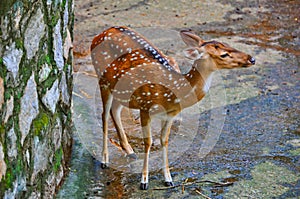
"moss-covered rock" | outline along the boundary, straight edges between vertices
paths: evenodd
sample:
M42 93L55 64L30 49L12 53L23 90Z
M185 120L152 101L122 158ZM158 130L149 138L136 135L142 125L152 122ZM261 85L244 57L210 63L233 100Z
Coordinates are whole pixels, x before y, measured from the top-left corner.
M57 48L57 44L64 46L63 34L66 34L65 30L73 31L73 14L72 0L67 0L62 2L56 1L39 0L37 1L7 1L2 3L0 9L1 13L0 30L1 37L0 48L0 164L0 198L52 198L67 170L68 159L70 155L72 141L71 130L71 120L66 118L71 118L71 103L72 67L67 72L64 66L72 62L72 56L62 57L63 48ZM73 53L69 48L67 54ZM58 63L57 58L58 54L60 58ZM59 86L62 81L64 86Z

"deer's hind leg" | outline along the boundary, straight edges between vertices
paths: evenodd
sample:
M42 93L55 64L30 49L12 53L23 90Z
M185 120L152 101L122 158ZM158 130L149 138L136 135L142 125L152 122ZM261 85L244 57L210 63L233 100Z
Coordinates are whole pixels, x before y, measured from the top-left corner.
M122 124L121 117L121 112L123 108L123 106L119 103L117 101L113 100L111 109L110 114L111 112L111 116L117 131L120 143L120 144L122 148L127 154L130 158L137 159L137 157L132 148L128 142L128 140Z
M108 167L109 160L108 145L108 124L109 114L112 104L113 97L111 93L106 89L101 89L101 95L103 106L102 118L103 136L103 140L102 157L101 168L103 169Z

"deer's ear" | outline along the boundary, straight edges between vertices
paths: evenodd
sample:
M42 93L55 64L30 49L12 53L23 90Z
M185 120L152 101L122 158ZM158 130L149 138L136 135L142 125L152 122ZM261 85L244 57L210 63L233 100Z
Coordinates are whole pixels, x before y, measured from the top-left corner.
M183 42L189 46L194 47L202 45L203 42L204 44L204 40L203 40L198 36L191 31L184 30L183 29L180 33L181 36L183 41L185 41Z
M199 52L197 48L188 48L184 50L184 55L188 58L194 60L202 58L203 54L203 52Z

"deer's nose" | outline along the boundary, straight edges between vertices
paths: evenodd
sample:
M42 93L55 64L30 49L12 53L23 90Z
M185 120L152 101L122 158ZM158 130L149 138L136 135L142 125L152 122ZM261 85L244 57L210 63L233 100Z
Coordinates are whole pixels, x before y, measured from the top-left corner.
M254 65L256 61L253 57L250 57L249 60L250 63Z

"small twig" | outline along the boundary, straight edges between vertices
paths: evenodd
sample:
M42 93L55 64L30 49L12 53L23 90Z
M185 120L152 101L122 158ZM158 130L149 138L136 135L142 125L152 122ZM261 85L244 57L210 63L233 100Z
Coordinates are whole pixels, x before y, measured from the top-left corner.
M198 190L197 189L195 190L196 192L197 193L203 197L207 199L211 199L211 198L205 195Z
M183 183L182 186L182 194L184 194L185 188ZM188 178L186 178L184 182L185 183L189 182L188 181Z
M80 90L80 91L86 98L91 99L92 98L88 93L81 89Z
M97 74L89 72L84 71L81 71L77 73L81 73L81 74L93 77L98 77Z
M162 190L171 189L182 186L185 184L183 183L177 185L166 187L156 187L152 189L154 190Z
M190 182L184 182L177 185L172 186L168 187L157 187L152 189L155 190L162 190L171 189L182 186L188 186L200 183L210 183L215 185L213 186L220 187L229 186L233 184L233 182L221 183L223 182L216 182L208 180L196 180L198 181Z
M121 145L116 141L111 138L109 140L111 144L117 148L119 150L123 152L123 149Z
M72 94L78 97L82 98L84 97L79 94L73 91Z
M85 74L88 76L94 77L97 78L98 77L97 74L91 73L86 72Z

